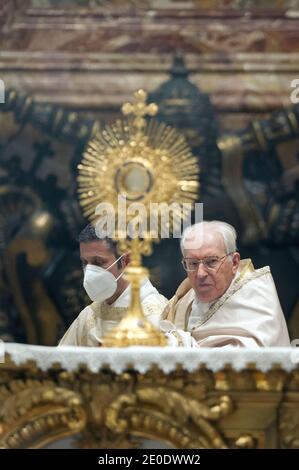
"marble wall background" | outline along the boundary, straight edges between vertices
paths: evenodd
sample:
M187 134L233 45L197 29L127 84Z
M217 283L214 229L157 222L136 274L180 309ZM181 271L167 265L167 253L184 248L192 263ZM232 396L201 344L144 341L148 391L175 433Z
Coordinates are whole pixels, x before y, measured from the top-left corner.
M279 107L290 105L291 81L299 76L299 1L222 0L186 1L110 1L2 0L0 23L0 76L8 87L14 87L33 94L41 102L57 103L108 118L117 113L121 103L129 97L138 87L153 91L165 80L174 54L181 51L184 55L193 83L209 94L218 115L222 130L240 127L254 117L266 114Z

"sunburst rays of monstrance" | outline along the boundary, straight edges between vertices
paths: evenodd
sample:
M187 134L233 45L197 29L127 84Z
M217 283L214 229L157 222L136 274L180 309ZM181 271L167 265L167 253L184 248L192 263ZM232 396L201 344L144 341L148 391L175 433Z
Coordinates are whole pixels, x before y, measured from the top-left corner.
M153 241L158 242L163 236L166 227L167 233L181 226L182 219L187 216L198 196L198 179L199 169L197 160L192 154L183 135L179 134L175 129L154 119L146 120L145 115L154 116L159 108L153 103L147 105L146 100L147 96L146 91L140 90L135 93L135 103L125 103L122 107L122 112L127 118L120 119L97 133L88 144L81 163L78 166L78 185L79 199L84 214L96 226L98 222L97 206L105 201L115 208L114 230L110 237L117 241L120 253L131 252L131 261L124 274L131 284L131 303L127 314L116 327L109 331L102 341L105 347L121 347L133 345L159 346L166 345L166 340L163 334L144 317L140 300L140 281L149 274L141 264L141 256L151 254ZM131 211L127 210L126 216L127 226L131 230L119 230L119 219L124 214L119 214L118 204L121 199L136 207L141 204L144 209L139 215L137 224ZM158 203L159 211L157 222L157 230L153 234L150 221L152 203ZM164 212L171 218L166 223L167 227L163 226Z

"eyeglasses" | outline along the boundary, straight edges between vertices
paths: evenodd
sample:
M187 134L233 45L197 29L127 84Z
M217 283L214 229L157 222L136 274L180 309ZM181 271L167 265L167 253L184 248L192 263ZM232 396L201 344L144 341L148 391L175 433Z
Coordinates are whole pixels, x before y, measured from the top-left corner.
M202 263L204 267L208 270L214 271L218 268L219 269L222 263L220 262L222 261L228 256L232 254L232 252L222 256L224 257L212 256L206 257L202 259L190 258L183 258L182 262L183 266L186 271L191 272L197 271L200 264Z

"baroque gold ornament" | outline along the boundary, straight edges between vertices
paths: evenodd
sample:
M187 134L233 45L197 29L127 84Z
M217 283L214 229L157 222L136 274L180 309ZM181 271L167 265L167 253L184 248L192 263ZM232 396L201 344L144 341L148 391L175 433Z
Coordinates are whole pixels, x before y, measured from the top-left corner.
M169 237L172 232L181 229L182 221L189 215L198 196L198 179L199 169L197 160L192 154L184 137L173 128L153 119L146 120L145 115L154 116L159 108L154 103L146 104L147 93L142 90L135 92L136 103L125 103L122 107L123 114L128 117L120 120L98 132L88 144L82 161L79 165L78 188L80 203L85 214L102 234L104 227L108 236L118 241L119 252L130 252L132 261L125 271L126 278L130 281L132 289L131 305L127 316L104 339L104 346L155 345L165 345L166 341L163 335L146 320L142 312L139 296L140 279L148 275L148 271L141 267L141 255L150 255L152 240L157 242L162 238ZM113 217L106 212L112 207Z
M285 362L288 352L281 353L281 366L273 360L271 367L265 369L265 353L261 350L256 352L240 371L238 353L227 362L223 360L220 368L214 371L215 359L213 350L192 372L188 371L190 363L183 360L186 351L178 351L175 370L163 371L163 358L142 370L145 362L136 360L135 351L127 352L128 361L132 358L131 366L123 365L117 373L114 366L123 360L122 350L114 351L117 358L107 362L106 352L100 349L95 353L87 350L83 359L80 351L71 366L68 351L51 350L52 359L48 361L49 351L37 351L29 346L7 344L4 361L0 366L0 449L43 448L60 440L58 446L105 449L144 448L144 440L150 439L175 449L227 448L232 449L299 448L299 367L290 370ZM91 370L96 358L99 370ZM68 442L61 441L68 436Z

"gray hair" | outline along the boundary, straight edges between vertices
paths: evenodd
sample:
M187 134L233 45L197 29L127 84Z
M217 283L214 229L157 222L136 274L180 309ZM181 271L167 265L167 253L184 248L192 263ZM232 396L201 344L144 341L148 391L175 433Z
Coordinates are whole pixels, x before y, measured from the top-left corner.
M237 236L235 228L231 225L225 222L221 221L214 220L212 221L203 221L186 228L183 233L180 244L181 250L184 255L184 248L186 240L192 233L196 234L201 232L205 229L218 233L222 236L226 250L226 254L231 253L237 251L236 240Z

